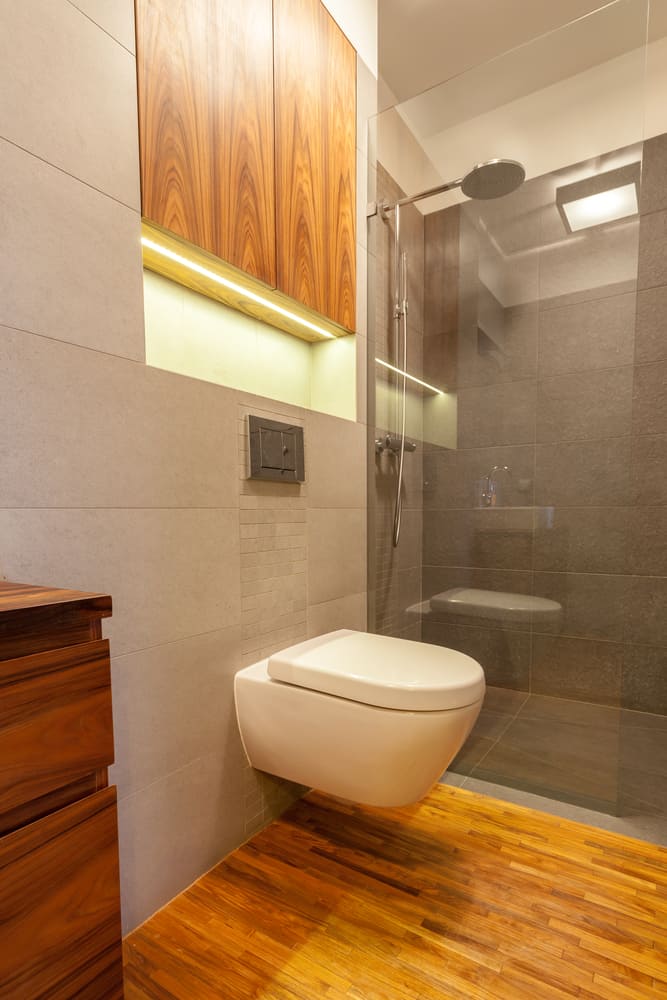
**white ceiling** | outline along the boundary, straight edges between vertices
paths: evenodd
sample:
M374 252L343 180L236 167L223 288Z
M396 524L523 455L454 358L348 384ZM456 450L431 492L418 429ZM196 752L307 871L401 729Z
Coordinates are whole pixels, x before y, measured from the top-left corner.
M379 74L399 103L441 82L605 5L599 0L407 0L378 0Z

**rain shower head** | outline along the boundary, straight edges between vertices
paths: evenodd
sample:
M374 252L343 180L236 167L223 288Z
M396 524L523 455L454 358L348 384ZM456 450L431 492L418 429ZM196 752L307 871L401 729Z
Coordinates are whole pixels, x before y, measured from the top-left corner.
M486 200L498 198L509 194L521 186L525 178L525 169L520 162L509 159L496 158L476 165L463 178L460 183L461 190L468 198Z

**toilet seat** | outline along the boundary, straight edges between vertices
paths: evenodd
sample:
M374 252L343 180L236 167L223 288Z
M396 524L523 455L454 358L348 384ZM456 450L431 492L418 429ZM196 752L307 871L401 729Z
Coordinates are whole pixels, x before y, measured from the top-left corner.
M466 707L479 701L484 695L485 684L483 671L478 663L470 657L457 651L415 641L346 630L339 630L282 650L269 658L267 668L269 675L273 680L376 707L415 712L441 711Z

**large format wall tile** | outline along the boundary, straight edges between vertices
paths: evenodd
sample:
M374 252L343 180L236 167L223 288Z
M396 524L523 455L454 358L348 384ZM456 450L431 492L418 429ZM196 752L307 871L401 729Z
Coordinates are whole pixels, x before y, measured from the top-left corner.
M308 503L310 507L366 507L366 429L364 424L344 420L311 411L307 413L305 420L305 454Z
M654 364L638 365L634 370L633 407L633 433L638 434L654 434L667 432L667 361Z
M493 320L486 322L483 310L478 306L472 323L459 326L458 351L458 386L477 386L511 382L535 377L537 358L538 315L536 304L504 308L482 287L485 300L492 300L487 310L496 314ZM485 339L486 349L479 349L480 328ZM491 347L495 340L497 348ZM465 302L462 308L465 314ZM481 295L481 290L475 297Z
M136 83L136 70L134 56L66 0L32 0L28 3L2 3L3 40L0 44L4 77L3 99L0 105L0 135L8 140L137 211L140 207ZM127 0L116 0L120 18L127 17Z
M193 509L69 509L65 510L0 510L0 571L9 579L112 594L114 605L113 618L104 625L115 656L240 623L239 527L237 510Z
M463 389L458 392L458 444L460 448L468 448L531 443L535 440L535 422L536 388L533 379L496 385Z
M638 506L649 505L657 506L667 504L667 433L651 436L632 437L631 465L631 476L632 502Z
M347 596L319 604L309 606L307 613L307 633L309 638L318 636L339 629L350 629L360 631L366 631L367 625L367 593L361 593Z
M640 210L643 214L667 210L667 133L645 140L643 146L641 180L641 187Z
M667 360L667 338L665 334L665 318L667 314L667 284L640 291L637 296L637 308L635 342L635 362L639 364Z
M123 929L126 934L189 885L245 839L243 777L235 761L231 762L219 752L198 759L181 769L170 773L119 802L119 836Z
M553 633L576 637L624 641L624 613L630 587L628 577L597 574L563 573L536 573L534 577L534 595L556 601L561 605L562 611L558 621L535 622L533 628L536 633Z
M618 367L632 363L634 352L634 331L636 296L633 292L622 295L581 302L567 306L541 311L539 315L539 373L541 377L557 375L568 372Z
M144 360L144 335L139 213L107 197L9 143L0 140L0 174L4 180L0 192L0 215L3 221L0 230L0 324L138 360Z
M642 644L667 646L667 577L648 577L639 576L627 578L623 613L624 625L624 637L627 642Z
M120 358L4 328L0 333L0 423L13 429L10 448L6 449L0 486L0 506L9 507L237 507L236 394L221 387L174 375Z
M654 647L643 645L625 645L623 656L622 703L625 708L662 715L667 715L667 650L663 647Z
M628 530L628 508L560 508L555 511L553 526L544 521L539 524L536 532L534 546L534 568L541 571L618 574L626 573L626 549Z
M147 786L167 773L180 769L199 757L215 753L242 771L246 764L236 720L233 685L234 674L240 669L241 630L238 626L152 647L138 652L112 657L115 763L109 779L118 786L119 798L124 798Z
M424 549L425 561L432 565L468 567L489 567L501 569L528 570L532 568L533 530L533 521L527 522L525 510L507 507L497 507L488 509L466 510L424 510Z
M541 380L538 384L537 407L537 441L542 443L624 436L630 432L633 368L629 366L606 371L578 373Z
M535 488L535 501L537 505L576 506L605 506L628 505L631 500L631 437L596 441L588 441L538 445L536 449Z
M634 508L630 511L628 529L628 572L640 575L667 576L667 507L646 507Z
M667 284L667 255L665 251L667 246L667 210L642 216L641 221L638 272L638 289L644 289Z
M621 678L624 646L620 643L606 642L566 637L555 637L538 635L533 638L533 656L531 668L531 691L540 694L618 706L621 699Z
M478 507L482 505L481 492L485 489L487 477L498 467L494 475L497 503L501 506L529 506L533 504L534 448L530 446L504 446L506 447L469 449L464 450L438 449L424 453L424 508L461 508ZM506 465L510 473L502 471Z
M113 4L105 0L70 0L75 6L100 27L134 54L135 47L134 0L114 0Z

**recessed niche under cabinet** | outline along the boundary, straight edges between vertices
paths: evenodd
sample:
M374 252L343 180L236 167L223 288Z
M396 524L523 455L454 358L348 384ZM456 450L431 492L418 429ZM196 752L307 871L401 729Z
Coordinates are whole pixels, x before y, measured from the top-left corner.
M352 335L314 342L307 342L246 315L153 272L144 270L144 302L146 337L146 362L151 366L347 419L356 420L356 337Z

